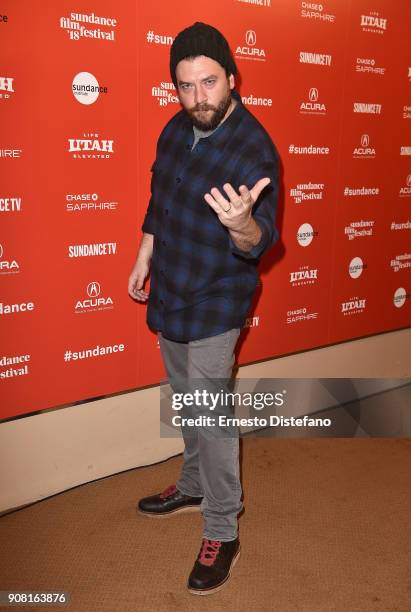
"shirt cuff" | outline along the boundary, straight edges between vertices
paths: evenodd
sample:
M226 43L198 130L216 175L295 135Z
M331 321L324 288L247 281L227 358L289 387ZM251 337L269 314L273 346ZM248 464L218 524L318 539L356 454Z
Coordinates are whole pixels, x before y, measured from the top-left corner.
M266 248L268 239L268 233L266 228L264 224L259 223L256 221L261 230L261 236L259 242L248 251L244 251L237 247L229 234L229 239L231 251L235 254L247 259L258 259Z

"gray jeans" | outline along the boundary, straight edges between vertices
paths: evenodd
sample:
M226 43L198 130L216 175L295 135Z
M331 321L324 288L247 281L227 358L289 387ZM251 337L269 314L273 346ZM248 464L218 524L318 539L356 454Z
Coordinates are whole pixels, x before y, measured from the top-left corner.
M203 497L200 508L204 518L204 537L212 540L229 541L235 539L238 534L237 514L244 508L241 500L242 492L239 469L239 440L237 427L236 435L225 437L217 435L208 435L206 429L202 427L196 428L194 437L192 426L189 436L182 426L182 432L185 444L184 461L180 478L176 484L178 490L187 495ZM188 342L175 342L165 338L158 332L160 347L169 382L174 391L173 381L180 379L221 379L221 382L230 380L234 363L234 350L241 330L237 327L221 334L207 338Z

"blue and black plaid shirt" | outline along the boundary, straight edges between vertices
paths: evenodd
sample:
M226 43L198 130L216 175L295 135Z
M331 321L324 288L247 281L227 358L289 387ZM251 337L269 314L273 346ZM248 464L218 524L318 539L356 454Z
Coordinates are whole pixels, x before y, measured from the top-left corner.
M142 227L143 232L154 235L154 243L147 314L147 323L154 330L160 330L166 338L177 341L189 341L216 335L235 327L243 328L258 281L257 263L262 254L277 241L279 235L275 225L278 190L278 153L268 134L255 117L244 107L238 92L231 90L237 105L225 121L208 137L200 139L192 151L194 136L192 122L183 109L171 118L158 139L156 158L152 168L151 197ZM237 249L227 229L219 220L217 215L204 199L204 195L216 186L224 196L223 184L229 182L237 192L240 185L244 184L251 189L260 178L271 177L271 183L263 190L251 213L263 232L260 242L248 252Z

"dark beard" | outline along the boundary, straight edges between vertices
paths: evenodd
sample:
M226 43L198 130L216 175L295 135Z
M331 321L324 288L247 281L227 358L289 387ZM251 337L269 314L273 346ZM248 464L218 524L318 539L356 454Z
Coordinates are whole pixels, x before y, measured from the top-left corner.
M207 104L201 105L197 105L193 108L187 110L193 124L196 128L202 131L211 131L218 127L228 110L231 103L231 90L229 90L227 96L221 101L217 107ZM195 111L199 110L210 110L214 111L209 120L205 121L200 120Z

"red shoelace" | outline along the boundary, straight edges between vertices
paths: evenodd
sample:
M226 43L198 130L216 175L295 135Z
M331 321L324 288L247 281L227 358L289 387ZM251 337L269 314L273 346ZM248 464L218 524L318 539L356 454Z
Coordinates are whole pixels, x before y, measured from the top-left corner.
M215 561L221 546L221 541L215 541L207 539L203 539L202 548L200 552L199 559L198 559L200 563L207 566L211 566Z
M169 485L161 494L160 492L160 497L163 498L167 497L173 494L177 490L175 484L171 484L173 485Z

